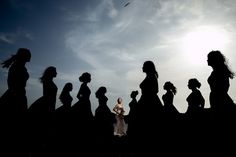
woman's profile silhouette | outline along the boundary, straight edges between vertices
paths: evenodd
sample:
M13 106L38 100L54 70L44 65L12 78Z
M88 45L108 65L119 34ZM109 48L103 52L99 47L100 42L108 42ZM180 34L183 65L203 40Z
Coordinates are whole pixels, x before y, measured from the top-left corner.
M207 80L210 87L210 94L209 98L211 110L213 115L212 122L213 126L210 131L211 133L211 140L210 147L218 154L225 154L226 153L231 155L235 154L235 150L231 144L236 140L235 131L236 131L234 126L236 118L235 115L235 104L229 95L228 92L230 85L230 79L234 79L235 75L231 70L228 65L227 61L224 55L218 50L213 50L208 53L207 58L208 66L212 67L212 71L210 75Z
M29 111L34 112L45 112L43 113L54 112L55 110L56 101L57 91L58 89L56 85L53 80L57 75L56 67L52 66L48 66L50 67L47 67L40 78L41 83L43 84L43 96L41 97L37 100L30 106Z
M138 102L138 114L142 117L139 117L147 122L144 123L152 123L156 121L156 115L160 116L161 111L162 113L163 106L157 94L159 91L158 78L158 74L155 67L154 63L151 61L145 61L142 69L145 74L146 72L146 76L145 79L141 82L140 86L141 90L141 96Z
M111 150L111 145L113 137L114 129L113 124L114 120L114 116L111 111L107 104L108 99L106 95L107 91L106 87L102 86L98 88L98 89L95 93L95 95L98 100L98 106L95 111L95 128L96 132L95 134L96 140L95 140L97 147L98 148L96 152L99 154L104 154L104 155L110 152Z
M179 112L178 111L175 107L173 103L174 97L174 96L177 92L177 90L173 83L169 81L165 82L165 83L163 87L164 90L166 90L166 92L167 93L163 94L162 98L164 105L164 113L169 117L167 118L172 118L176 117Z
M137 116L137 108L138 102L136 98L139 93L138 90L134 90L136 91L132 91L130 95L131 100L132 99L129 104L130 109L129 112L128 117L128 121L127 134L129 137L129 139L134 140L132 139L131 139L134 135L136 133L136 129L138 129L138 121L136 120Z
M209 77L208 78L208 83L210 87L211 92L210 93L210 105L213 111L216 112L227 112L231 110L234 105L234 103L230 96L229 97L228 92L230 84L229 79L233 79L235 75L229 68L225 57L220 51L216 50L208 53L208 59L207 61L209 66L211 66L213 70Z
M23 48L19 48L16 54L11 56L10 58L1 63L3 68L9 68L7 81L8 87L7 91L4 93L0 99L0 109L3 113L14 112L18 113L21 112L25 112L27 109L27 100L25 87L26 87L27 80L29 79L29 75L25 66L26 63L30 61L31 57L31 53L29 49Z
M187 97L186 101L188 102L188 106L187 113L188 114L191 116L198 116L203 111L205 104L205 100L204 98L199 90L200 86L201 88L201 83L195 78L191 78L193 79L189 79L188 84L188 88L192 91L188 97Z
M28 107L27 104L27 100L25 87L29 78L29 74L25 65L28 61L29 63L31 58L31 53L29 49L25 48L19 48L16 54L11 56L10 58L1 63L3 68L9 68L7 80L8 89L6 91L0 98L1 134L1 151L0 156L24 156L28 155L28 146L27 144L28 140L27 129L28 129L26 121L26 112Z
M83 117L84 121L88 121L90 123L93 118L93 114L92 114L90 98L91 92L90 88L88 87L88 83L92 82L91 81L91 74L87 72L85 72L79 77L79 81L83 83L80 86L80 88L77 95L78 101L72 106L72 110L77 113L81 115L79 115L77 116Z
M65 84L59 97L60 101L61 101L62 105L61 107L57 108L57 112L66 112L70 110L71 108L71 104L73 100L72 96L70 95L70 91L71 92L73 88L73 84L69 82Z

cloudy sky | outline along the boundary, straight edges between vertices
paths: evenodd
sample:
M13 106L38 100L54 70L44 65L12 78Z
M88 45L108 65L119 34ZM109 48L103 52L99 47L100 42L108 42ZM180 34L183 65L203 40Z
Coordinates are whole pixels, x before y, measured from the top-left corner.
M236 55L235 51L236 31L236 0L230 0L144 0L49 0L34 1L30 0L1 0L0 5L0 60L1 62L14 54L19 47L25 47L30 49L32 53L32 61L26 64L30 75L27 85L27 93L29 105L42 95L42 86L38 79L46 67L51 66L57 67L58 74L54 81L58 87L58 96L66 82L73 82L74 88L71 94L74 99L73 104L77 101L76 95L79 89L80 85L78 78L83 72L89 72L92 76L92 80L90 84L92 108L94 111L98 104L94 94L99 87L103 86L107 87L108 104L111 109L115 105L117 97L122 97L127 113L129 109L128 104L131 101L129 96L132 90L140 90L139 85L146 75L142 71L143 62L147 60L152 60L155 64L159 74L159 98L164 94L163 85L166 81L171 81L177 88L177 95L175 96L174 103L177 109L181 112L185 112L187 107L186 97L192 92L187 87L188 80L191 78L197 78L202 84L200 89L206 101L206 107L209 107L208 94L209 96L209 87L207 83L207 79L211 72L211 67L207 66L207 53L211 50L219 49L228 59L229 64L232 70L236 72ZM4 93L7 88L6 82L8 70L0 68L0 96ZM234 100L236 99L236 79L232 79L229 93ZM58 100L57 107L61 105ZM124 7L127 2L131 3Z

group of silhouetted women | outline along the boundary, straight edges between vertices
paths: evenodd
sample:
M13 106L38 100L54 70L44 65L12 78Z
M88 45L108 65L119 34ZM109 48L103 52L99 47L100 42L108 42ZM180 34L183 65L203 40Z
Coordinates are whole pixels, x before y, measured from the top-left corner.
M228 93L230 84L228 80L234 78L234 74L229 68L223 54L217 50L209 52L207 59L208 65L212 67L212 72L207 80L210 87L210 109L204 108L205 101L200 91L201 84L196 77L188 79L188 88L192 91L186 99L188 106L186 113L179 113L174 104L174 95L178 92L175 86L171 81L166 81L162 88L167 92L159 99L158 94L159 90L158 75L155 65L152 61L145 61L143 65L142 69L146 76L140 84L141 94L140 99L137 101L138 90L132 91L130 95L131 100L129 104L130 109L129 114L125 115L122 98L117 98L117 103L112 110L107 106L106 87L102 86L96 91L95 95L98 100L98 105L93 116L90 99L91 91L87 84L91 82L91 74L85 71L79 78L81 85L77 95L78 101L72 105L73 98L70 94L73 88L72 83L66 82L59 97L62 104L63 105L56 109L56 102L58 89L53 80L57 75L57 71L56 67L52 66L46 68L40 79L43 89L43 95L39 98L28 107L25 87L29 78L25 64L31 60L31 53L29 49L23 48L19 48L16 54L2 63L2 68L9 68L7 80L8 90L0 97L1 130L1 145L2 146L1 156L18 156L33 157L56 156L62 157L99 156L111 157L115 156L119 157L124 156L158 156L170 156L174 155L189 156L213 156L221 154L223 155L235 153L233 147L230 143L236 141L234 125L236 118L236 113L235 104Z

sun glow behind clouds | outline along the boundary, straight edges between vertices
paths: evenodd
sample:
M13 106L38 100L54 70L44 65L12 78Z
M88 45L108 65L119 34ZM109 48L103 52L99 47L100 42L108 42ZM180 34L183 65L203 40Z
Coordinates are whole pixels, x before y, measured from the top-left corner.
M185 35L182 41L182 47L184 54L184 55L188 61L192 64L198 65L201 64L205 64L206 60L206 57L209 51L214 50L223 50L225 49L228 42L229 42L229 38L227 32L223 29L218 27L210 26L202 26L194 29L190 32Z

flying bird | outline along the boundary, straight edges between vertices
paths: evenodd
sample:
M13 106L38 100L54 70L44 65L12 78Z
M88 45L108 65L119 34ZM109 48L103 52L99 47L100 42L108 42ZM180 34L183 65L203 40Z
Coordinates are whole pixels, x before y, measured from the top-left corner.
M125 7L129 5L130 3L131 2L127 2L124 6Z

